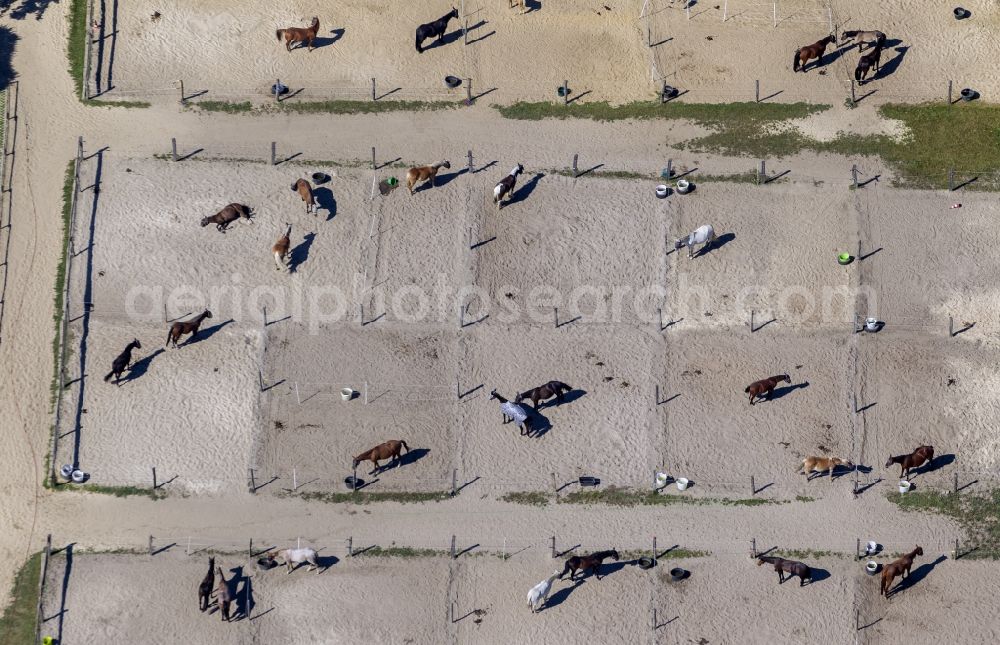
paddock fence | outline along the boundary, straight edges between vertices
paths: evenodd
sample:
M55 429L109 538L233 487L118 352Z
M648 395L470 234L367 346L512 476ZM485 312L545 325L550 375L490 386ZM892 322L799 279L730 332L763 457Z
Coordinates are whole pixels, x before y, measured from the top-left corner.
M0 142L3 152L0 162L0 238L3 251L3 281L0 290L0 344L2 344L7 301L7 287L9 280L12 224L13 182L14 172L13 163L16 147L18 121L17 114L19 81L13 80L5 87L0 99L3 105L4 115L3 121L0 125Z

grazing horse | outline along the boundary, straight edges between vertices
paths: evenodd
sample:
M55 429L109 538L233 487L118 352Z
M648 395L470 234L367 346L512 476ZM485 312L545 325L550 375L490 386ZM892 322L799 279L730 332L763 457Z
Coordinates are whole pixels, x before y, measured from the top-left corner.
M755 399L759 397L763 399L766 394L769 400L776 385L781 382L791 383L789 374L783 374L756 381L745 388L745 393L749 393L749 401L751 405L755 405Z
M291 185L291 190L297 192L305 204L306 210L306 214L312 213L317 216L316 202L310 182L305 179L300 178L295 183Z
M279 42L284 38L286 47L286 51L291 51L291 44L294 42L302 45L308 42L308 50L312 51L314 47L314 40L317 34L319 26L319 22L318 17L313 17L310 26L306 28L291 27L276 30L276 37Z
M879 69L881 53L883 48L881 43L877 43L872 51L862 56L861 57L854 73L855 80L861 84L865 84L865 78L873 68L877 72Z
M523 166L519 163L511 172L497 183L493 191L494 201L499 211L502 207L504 198L509 199L512 194L516 183L516 179L519 174L523 172Z
M356 468L363 461L370 461L374 464L374 468L369 474L374 474L380 470L379 459L392 459L396 464L397 469L401 463L400 455L403 449L409 452L409 448L405 441L399 440L389 440L355 457L353 461L353 467ZM380 469L382 470L390 468L389 464Z
M857 43L859 48L859 52L863 51L865 45L873 45L884 44L887 35L882 32L876 30L864 31L854 30L856 31L844 31L840 39L843 41L854 39Z
M219 580L216 589L216 601L222 616L222 620L226 622L230 622L230 609L233 598L229 590L229 585L225 578L221 567L217 567L217 572Z
M277 552L277 554L270 554L266 557L273 563L276 556L281 558L286 566L288 575L295 569L299 565L307 562L310 566L309 571L315 570L319 574L319 567L317 563L317 552L311 548L289 548Z
M493 389L490 394L490 400L494 399L500 401L500 407L503 417L504 425L510 421L516 422L520 428L520 436L530 436L531 433L530 420L526 411L519 403L515 403L510 401L499 394Z
M434 22L420 25L416 31L415 43L418 53L423 53L424 49L422 46L424 39L437 38L439 43L443 38L447 29L448 22L453 18L458 20L459 14L458 9L453 7L450 12Z
M610 557L616 561L620 559L617 551L613 549L611 550L599 551L586 556L574 556L569 558L566 562L563 571L559 575L560 580L569 571L571 580L575 579L575 575L578 570L585 575L589 569L594 574L599 581L601 578L599 570L603 560Z
M419 182L430 181L432 186L435 186L436 176L440 168L450 169L450 161L444 160L428 166L416 167L410 168L407 173L407 186L412 196L414 193L414 186Z
M773 565L775 570L779 576L779 585L785 581L784 573L788 573L788 579L794 576L800 577L800 587L804 586L806 578L812 581L811 569L803 563L778 557L768 556L758 556L758 567L766 562Z
M684 247L688 247L688 256L693 259L695 256L695 246L698 244L704 244L699 251L699 255L715 241L717 237L716 233L711 225L707 224L698 228L685 237L675 240L674 245L674 250L678 250Z
M283 236L276 241L272 248L272 252L277 271L281 271L284 267L284 261L289 251L290 243L291 224L287 224L286 230Z
M509 0L509 8L515 8L519 6L521 14L525 13L525 0Z
M199 607L200 611L204 612L209 608L211 594L214 586L215 565L215 561L214 557L210 557L208 571L198 587Z
M903 578L908 577L915 557L924 555L922 548L918 545L913 551L885 566L881 574L880 595L886 596L889 595L889 590L895 577L900 576Z
M557 570L549 577L531 588L527 595L527 603L532 613L536 613L546 601L554 580L560 577L560 572Z
M572 390L572 386L559 381L550 381L540 386L517 395L514 402L515 404L519 404L526 399L531 399L534 409L537 410L539 406L539 402L544 399L548 399L555 396L559 405L563 402L563 391L568 392Z
M182 335L191 334L191 339L196 335L203 320L212 318L212 313L208 310L205 311L192 320L184 322L174 322L168 332L168 338L165 347L172 343L174 347L177 347L177 342Z
M104 382L109 382L112 376L115 376L117 386L120 382L122 373L131 365L131 354L133 349L141 349L141 345L138 339L134 339L125 349L122 353L115 358L112 365L112 370L104 378Z
M934 450L932 446L928 445L924 445L919 447L909 454L889 457L885 465L886 469L896 463L901 466L901 478L908 478L910 469L919 467L933 460L934 456Z
M243 217L252 224L252 212L250 208L244 205L235 203L231 203L225 207L213 216L206 217L201 220L201 226L204 227L210 224L216 224L218 231L225 232L231 223Z
M801 71L806 72L806 66L811 59L821 59L825 52L828 44L837 42L834 33L811 45L803 47L797 50L794 55L793 66L793 72ZM817 60L816 66L819 66L819 60Z
M849 469L855 468L853 462L837 457L822 457L810 455L804 458L797 472L807 474L807 479L811 478L814 473L821 473L829 471L831 480L833 479L834 472L839 465Z

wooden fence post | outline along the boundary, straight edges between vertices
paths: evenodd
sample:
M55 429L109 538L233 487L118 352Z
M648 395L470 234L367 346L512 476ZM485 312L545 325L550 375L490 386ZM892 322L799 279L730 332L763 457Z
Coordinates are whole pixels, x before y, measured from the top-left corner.
M186 104L185 96L184 81L179 79L180 94L180 98L179 102L182 106Z
M157 483L156 470L155 465L152 469L153 490L155 491L157 488Z
M376 90L376 78L372 76L371 81L371 92L372 102L377 101Z
M468 172L471 173L474 171L473 160L473 154L471 150L470 149L467 153L468 165Z
M754 475L750 475L750 484L751 496L755 496L757 491L755 484L755 480Z
M760 82L759 80L755 80L755 102L758 103L760 102Z
M473 99L472 88L472 79L467 77L466 82L466 91L467 97L466 102L467 106L472 104Z
M272 166L277 164L276 151L276 142L272 141L271 143L270 158L271 164Z
M451 558L454 559L456 558L456 536L452 534L451 538L450 549Z
M377 169L376 164L376 151L375 147L372 147L372 169L375 170Z
M552 535L551 540L551 555L554 560L557 557L556 544L556 537ZM956 539L956 543L957 545L957 541Z
M757 557L756 542L755 538L751 538L751 557L752 559Z
M572 168L573 176L574 178L578 177L578 154L574 154L573 159Z
M171 138L172 150L172 161L177 162L178 160L176 138Z
M952 98L953 83L952 80L949 80L948 83L947 98L948 104L950 107L953 103Z
M148 553L151 557L153 554L153 544L154 536L150 535L148 539Z
M457 493L457 469L453 469L452 475L451 492L451 496L454 497Z
M851 169L852 175L853 187L857 190L859 186L858 181L858 172L856 164L852 166L852 171Z
M568 80L564 80L563 88L563 92L564 104L568 106L569 101Z

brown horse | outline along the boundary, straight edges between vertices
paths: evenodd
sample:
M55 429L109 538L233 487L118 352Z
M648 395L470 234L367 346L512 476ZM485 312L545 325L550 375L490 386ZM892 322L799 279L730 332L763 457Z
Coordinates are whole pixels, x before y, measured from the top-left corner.
M295 183L291 185L291 190L297 192L304 203L306 208L306 214L313 213L315 217L318 214L316 208L316 203L311 184L305 179L300 178Z
M287 224L286 230L283 236L277 240L275 244L272 247L272 252L277 271L281 271L284 267L284 260L289 251L290 245L291 224Z
M540 400L556 397L558 405L563 402L563 391L568 392L572 390L572 386L559 381L550 381L540 386L517 395L514 402L519 405L524 399L530 399L535 410L538 410Z
M910 469L919 467L933 460L934 456L934 450L932 446L926 445L917 448L911 453L906 455L890 456L885 465L886 469L896 463L901 466L901 478L905 478L909 476Z
M172 343L174 347L177 347L177 342L182 335L191 334L192 339L198 333L201 323L207 318L212 318L212 313L208 310L205 311L192 320L184 322L174 322L169 331L167 341L165 347Z
M313 17L311 25L307 28L299 28L295 27L280 29L276 30L276 36L279 42L284 38L287 51L291 52L291 44L294 42L300 45L307 43L309 51L312 51L314 47L314 40L317 34L319 26L318 17Z
M745 393L749 393L749 401L752 406L755 402L755 398L759 398L763 399L765 395L770 398L775 387L781 382L791 383L789 374L783 374L756 381L745 388Z
M112 365L112 371L107 374L104 378L104 382L109 382L113 375L116 380L116 385L120 383L122 373L130 366L131 360L131 354L133 349L141 349L141 343L135 338L125 349L122 353L115 358Z
M900 576L904 578L910 575L910 571L913 561L916 556L923 556L923 549L918 545L913 551L885 566L881 574L880 595L886 596L889 595L889 591L895 577Z
M793 72L801 71L806 72L806 66L811 59L821 59L825 52L828 44L836 42L836 36L832 34L811 45L803 47L797 50L794 55L793 66ZM819 66L819 60L817 62L815 66Z
M794 576L800 577L800 587L804 586L806 578L812 581L811 569L803 563L778 557L770 556L758 556L758 566L767 563L772 564L779 577L779 584L782 584L785 580L784 574L788 574L788 579Z
M416 167L410 168L407 173L407 186L412 196L414 193L414 186L419 182L424 182L430 180L432 187L435 186L436 176L440 168L450 169L450 161L444 160L428 166Z
M252 223L252 213L250 208L244 205L235 203L231 203L214 215L201 219L201 226L204 227L210 224L216 224L218 231L225 232L231 223L243 217L250 223Z
M217 572L219 579L216 589L216 602L222 616L222 620L226 622L230 622L230 609L233 598L229 590L229 585L225 578L221 567L217 567Z
M585 575L588 570L592 571L596 578L600 581L601 577L599 571L602 561L610 557L616 561L620 559L617 551L613 549L611 550L601 551L585 556L573 556L566 561L563 572L559 576L559 580L568 572L570 573L570 580L573 580L577 571L581 571Z
M208 571L202 582L199 585L198 591L200 611L204 612L209 608L211 594L214 586L215 565L215 561L214 557L210 557Z
M405 441L399 440L389 440L355 457L353 461L353 467L356 468L363 461L371 461L374 465L374 469L368 474L374 474L379 471L389 468L392 461L381 469L379 465L379 460L388 459L392 459L398 468L401 462L400 456L403 449L409 452L409 448Z
M821 473L829 471L831 480L833 479L834 473L838 466L842 466L849 469L853 469L854 465L851 461L836 457L829 457L807 456L802 462L797 472L807 474L807 479L811 479L814 473Z

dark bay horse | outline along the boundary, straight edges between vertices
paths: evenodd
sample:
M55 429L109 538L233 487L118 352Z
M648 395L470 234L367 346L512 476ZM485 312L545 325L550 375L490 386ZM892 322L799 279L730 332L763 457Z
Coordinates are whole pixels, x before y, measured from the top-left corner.
M923 549L918 545L913 551L885 566L881 574L880 595L884 596L889 595L889 590L895 577L900 575L904 578L910 575L910 571L913 561L916 556L923 556Z
M308 43L308 50L312 51L314 47L314 41L319 28L319 22L318 17L313 17L309 28L295 28L297 27L285 28L276 30L276 36L279 42L284 39L286 47L286 51L291 51L291 47L292 43L299 43L300 47Z
M440 42L443 38L447 30L448 22L453 18L458 20L459 14L458 9L453 7L452 11L433 22L420 25L416 31L415 43L418 53L423 53L424 49L421 45L425 39L436 38Z
M784 574L788 573L788 579L794 576L800 577L800 587L804 585L806 579L812 580L812 576L811 569L803 563L778 557L770 556L758 556L758 566L767 563L772 564L779 577L779 585L785 581Z
M251 210L248 206L236 203L231 203L214 215L206 217L201 220L201 226L204 227L210 224L215 224L218 231L225 232L230 224L242 217L251 223L253 214Z
M932 446L925 445L919 447L909 454L889 457L885 465L886 469L896 463L901 466L901 478L908 477L910 469L919 467L933 460L934 456L934 450Z
M133 349L141 349L141 345L138 339L134 339L125 349L122 353L115 358L112 365L112 371L107 374L104 378L104 382L109 382L113 375L116 380L116 385L120 383L122 373L131 365L131 354Z
M763 398L766 394L769 400L772 393L776 386L781 382L791 383L789 374L783 374L756 381L745 388L745 393L749 393L749 401L752 406L755 402L755 398Z
M563 392L568 392L572 390L572 386L562 382L553 380L535 388L518 394L514 403L519 404L526 399L530 399L535 410L538 409L540 400L556 397L558 405L563 402Z
M793 66L793 72L801 71L806 72L806 66L811 59L821 59L825 52L828 44L837 42L834 33L811 45L803 47L797 50L794 55ZM814 67L820 65L818 60Z
M875 45L874 49L860 58L854 74L855 80L861 84L865 84L865 78L873 68L876 72L879 70L880 59L883 47L880 41Z
M184 322L174 322L169 331L167 341L165 347L172 343L174 347L177 347L177 341L182 335L191 334L192 339L196 335L203 320L212 318L212 313L208 310L205 311L192 320Z
M380 470L379 461L385 459L392 459L398 468L400 464L400 457L403 448L409 453L409 448L405 441L399 440L389 440L355 457L353 461L353 467L356 468L363 461L370 461L374 464L374 468L369 474L374 474ZM389 468L388 463L383 469Z
M210 598L214 587L215 565L215 561L214 557L210 557L208 571L206 575L200 584L198 589L199 605L200 611L204 612L208 609L210 602Z
M617 550L611 550L599 551L586 556L573 556L566 561L563 572L558 576L561 580L569 571L571 580L575 579L575 575L578 570L585 574L588 570L592 571L599 581L601 578L599 571L601 565L604 559L611 558L618 562L619 558Z

